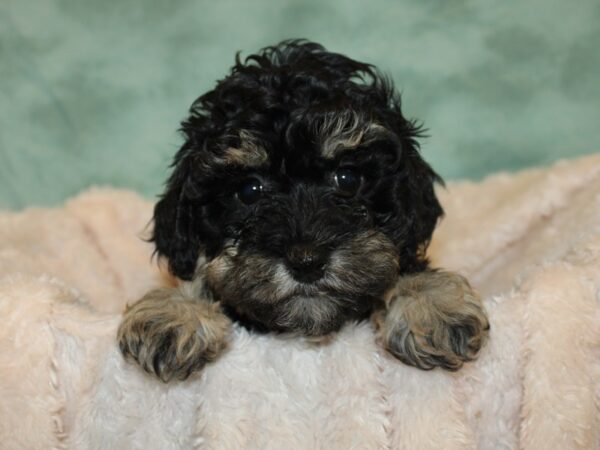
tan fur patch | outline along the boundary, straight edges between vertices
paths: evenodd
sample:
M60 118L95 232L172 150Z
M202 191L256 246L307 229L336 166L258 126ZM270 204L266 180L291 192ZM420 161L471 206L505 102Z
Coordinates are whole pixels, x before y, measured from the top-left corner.
M321 136L321 153L324 158L331 159L335 158L340 151L354 149L361 145L366 145L379 134L385 131L384 127L376 123L366 120L354 111L347 111L343 113L334 115L329 120L325 121L317 131L318 136Z
M313 336L319 336L323 335L321 328L322 324L334 320L339 313L337 305L331 298L316 296L296 296L293 302L289 302L286 310L277 318L276 323L279 326L288 329L293 329L298 323L303 323L302 333L306 335Z
M239 148L230 147L225 152L222 163L229 165L238 165L250 167L258 167L264 164L268 160L268 156L265 150L260 145L254 136L252 136L249 132L242 130L240 133L240 137L241 143Z
M135 360L148 372L154 374L165 382L174 379L185 379L193 372L203 367L205 363L214 360L226 347L231 325L230 319L223 313L219 304L190 297L180 288L163 288L151 291L140 300L126 309L118 331L118 340L121 351L127 357Z
M386 309L374 313L373 319L378 330L378 336L383 345L395 356L405 363L424 369L431 369L438 366L451 370L458 370L465 361L473 360L487 339L489 328L489 323L480 298L464 277L454 273L439 271L428 271L401 277L395 286L386 296Z

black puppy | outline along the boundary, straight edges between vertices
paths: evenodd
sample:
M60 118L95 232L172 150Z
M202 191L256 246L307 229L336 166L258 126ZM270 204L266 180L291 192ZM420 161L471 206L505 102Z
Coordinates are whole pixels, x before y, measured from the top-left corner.
M428 269L425 251L442 210L434 193L434 183L441 180L418 154L419 127L402 116L400 99L391 82L370 65L325 50L321 45L305 41L286 41L236 62L229 75L193 103L190 116L182 125L186 140L176 156L165 194L155 207L153 240L159 255L168 259L170 271L183 281L179 287L154 290L126 310L118 335L121 351L164 380L183 379L219 355L226 344L232 319L259 329L322 337L336 331L348 320L359 320L372 315L380 342L400 360L426 370L438 366L453 370L475 357L486 338L489 325L480 301L465 279L455 274Z

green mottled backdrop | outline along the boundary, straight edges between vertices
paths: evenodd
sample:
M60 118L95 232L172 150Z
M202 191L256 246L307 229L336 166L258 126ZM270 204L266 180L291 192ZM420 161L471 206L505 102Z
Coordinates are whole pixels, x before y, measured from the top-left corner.
M236 50L251 51L289 37L305 37L322 42L329 48L377 64L393 77L404 94L406 115L424 120L432 136L424 141L423 153L443 176L478 178L490 172L547 163L556 159L600 150L600 0L505 0L501 1L355 0L197 0L171 1L97 0L2 0L0 7L0 207L54 204L92 184L130 187L152 198L160 191L168 162L181 142L176 130L190 103L229 68Z

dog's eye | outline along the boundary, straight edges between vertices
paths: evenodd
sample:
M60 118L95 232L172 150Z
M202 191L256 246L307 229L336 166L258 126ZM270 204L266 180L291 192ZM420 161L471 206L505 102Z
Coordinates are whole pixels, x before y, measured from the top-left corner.
M240 188L237 193L238 198L244 203L248 205L254 203L259 200L263 193L263 186L261 181L255 178L252 178L244 183Z
M335 182L337 186L339 191L345 195L353 195L360 189L362 182L362 176L350 169L339 169L334 176Z

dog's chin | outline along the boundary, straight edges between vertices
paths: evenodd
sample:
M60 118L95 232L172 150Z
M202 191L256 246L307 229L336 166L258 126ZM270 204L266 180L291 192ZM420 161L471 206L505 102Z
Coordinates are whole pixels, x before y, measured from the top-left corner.
M291 332L314 337L327 335L340 329L343 324L349 319L348 314L338 300L334 297L321 294L308 295L304 294L300 294L291 297L282 303L280 308L275 311L277 315L274 319L274 324L276 328L282 331Z
M300 290L297 294L291 295L272 304L266 305L251 299L238 302L235 306L229 305L238 320L244 323L266 331L276 331L314 337L326 336L339 330L347 321L363 319L368 316L376 302L373 298L363 298L351 300L348 294L338 293L310 292L310 290Z

